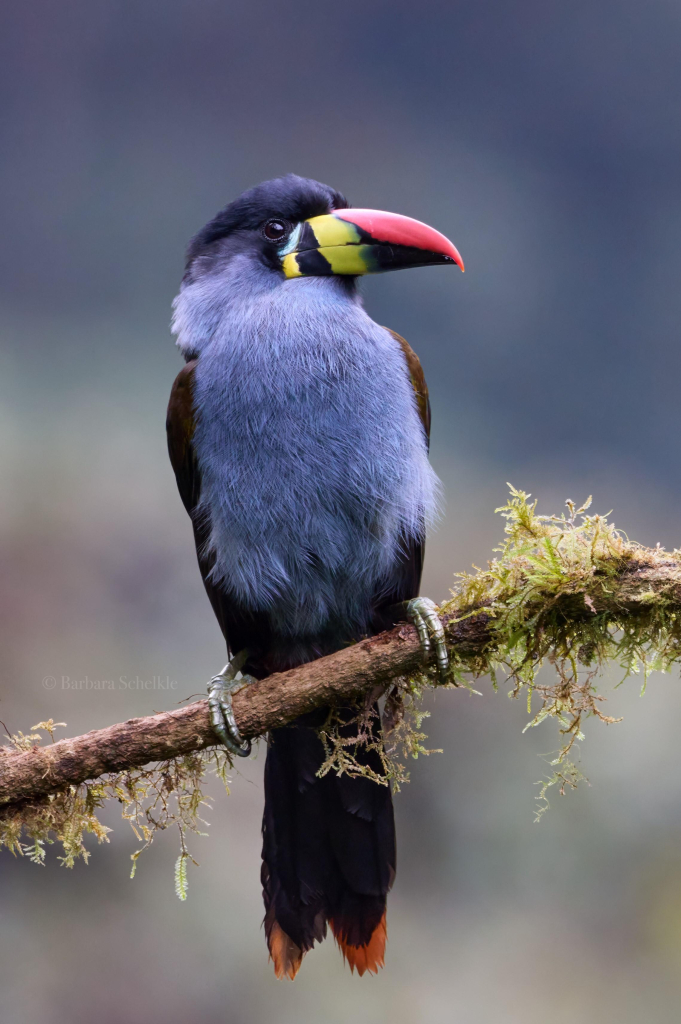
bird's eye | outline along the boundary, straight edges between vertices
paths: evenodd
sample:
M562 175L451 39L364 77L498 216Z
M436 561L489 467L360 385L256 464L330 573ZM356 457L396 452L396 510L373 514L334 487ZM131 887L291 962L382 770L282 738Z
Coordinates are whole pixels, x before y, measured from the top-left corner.
M283 240L290 233L290 225L284 220L273 219L266 222L263 229L263 233L268 240L276 242Z

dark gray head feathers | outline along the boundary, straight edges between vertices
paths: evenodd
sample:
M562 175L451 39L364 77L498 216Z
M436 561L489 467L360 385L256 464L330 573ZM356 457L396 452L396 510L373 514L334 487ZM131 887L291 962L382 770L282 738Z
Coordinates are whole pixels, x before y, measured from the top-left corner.
M314 180L289 174L260 184L248 190L218 213L209 223L204 226L190 242L187 253L187 269L196 257L210 250L214 243L236 233L257 231L268 219L277 218L296 223L311 217L328 213L335 209L347 208L349 204L342 194L328 186Z

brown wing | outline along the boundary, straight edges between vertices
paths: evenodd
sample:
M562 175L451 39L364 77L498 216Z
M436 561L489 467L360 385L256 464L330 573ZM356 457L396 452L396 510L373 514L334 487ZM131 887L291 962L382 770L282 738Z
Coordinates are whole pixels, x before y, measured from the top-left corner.
M194 372L197 360L187 363L179 373L172 388L167 413L166 427L169 455L182 501L192 521L199 567L205 588L215 614L227 643L231 648L230 637L233 633L231 601L208 579L213 561L205 552L208 535L207 523L198 513L201 488L201 478L193 444L195 421L193 398Z
M395 565L389 589L376 608L373 623L377 631L391 626L403 614L397 606L419 594L425 548L425 540L418 541L411 539L399 562ZM402 348L416 397L418 409L428 445L430 438L431 412L427 384L419 358L405 339L391 329L386 328Z
M172 387L167 413L166 428L169 454L182 501L191 517L199 501L200 493L200 477L192 443L195 427L193 400L193 376L197 361L193 360L185 365L178 375Z
M392 336L400 345L403 351L411 381L415 392L419 412L428 444L430 440L431 418L431 411L428 390L424 373L419 358L406 340L398 334L390 329L386 328Z

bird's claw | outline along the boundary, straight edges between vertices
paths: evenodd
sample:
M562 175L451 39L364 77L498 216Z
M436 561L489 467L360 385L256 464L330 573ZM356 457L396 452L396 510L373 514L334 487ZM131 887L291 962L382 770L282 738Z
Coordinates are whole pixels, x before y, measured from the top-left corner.
M448 682L449 658L445 640L445 633L438 612L437 605L430 599L426 597L418 597L408 601L406 612L409 621L413 624L417 631L421 645L425 653L429 655L434 645L439 676L442 683Z
M240 757L247 757L251 751L251 741L242 737L235 721L232 705L232 696L254 680L252 676L240 674L240 678L236 678L247 656L248 651L242 651L225 666L222 671L211 679L208 685L208 701L212 727L222 743L230 753Z

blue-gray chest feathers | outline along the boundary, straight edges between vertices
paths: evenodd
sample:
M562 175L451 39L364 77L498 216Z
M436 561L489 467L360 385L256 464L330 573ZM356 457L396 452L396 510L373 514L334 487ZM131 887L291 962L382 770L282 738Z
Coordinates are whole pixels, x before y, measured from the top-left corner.
M437 480L427 460L427 445L403 351L397 341L368 317L360 303L332 278L312 278L273 283L265 279L256 287L226 289L217 277L185 286L176 300L174 325L181 350L198 355L194 389L196 420L194 446L201 475L200 512L210 523L209 548L214 559L213 578L242 607L269 614L274 630L286 635L315 636L341 620L362 630L408 539L421 537L436 505Z

